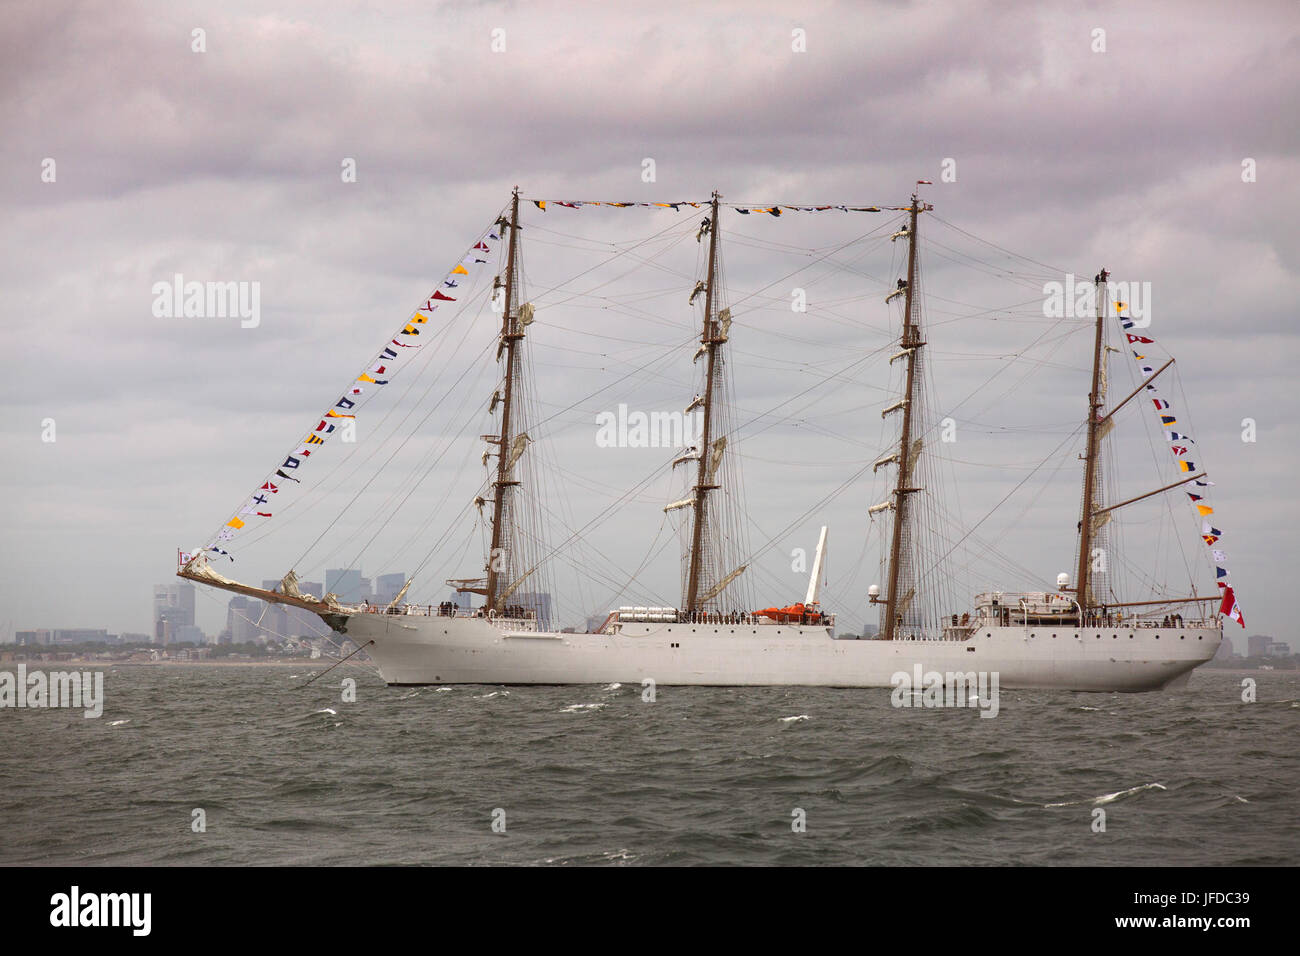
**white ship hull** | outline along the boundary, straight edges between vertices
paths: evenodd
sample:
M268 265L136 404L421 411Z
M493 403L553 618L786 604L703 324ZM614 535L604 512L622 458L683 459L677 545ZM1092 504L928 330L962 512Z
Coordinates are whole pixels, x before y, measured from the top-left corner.
M1136 692L1156 690L1185 681L1191 670L1213 657L1223 636L1220 627L1150 628L1090 628L982 626L967 640L833 640L827 627L767 624L623 623L618 633L579 634L510 629L509 624L479 618L372 614L329 615L328 622L369 653L389 685L468 684L556 685L654 681L657 685L889 687L894 674L920 666L923 671L998 673L1001 688Z

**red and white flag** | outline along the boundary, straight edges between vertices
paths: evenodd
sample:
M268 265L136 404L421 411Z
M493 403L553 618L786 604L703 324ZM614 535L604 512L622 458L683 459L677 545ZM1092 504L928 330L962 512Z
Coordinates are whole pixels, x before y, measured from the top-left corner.
M190 561L193 556L191 553L182 551L178 549L178 567L182 567Z
M1220 609L1220 614L1225 614L1234 621L1238 622L1244 630L1244 618L1237 603L1234 592L1231 586L1224 587L1222 603Z

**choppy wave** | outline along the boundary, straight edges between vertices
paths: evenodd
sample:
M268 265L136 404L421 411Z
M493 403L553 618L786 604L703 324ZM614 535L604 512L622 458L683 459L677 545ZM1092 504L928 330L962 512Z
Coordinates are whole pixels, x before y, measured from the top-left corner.
M633 686L392 688L358 670L356 702L341 703L338 686L286 686L283 671L260 667L124 668L106 675L104 718L9 710L0 755L0 818L7 823L0 864L257 864L790 865L919 864L1300 865L1300 830L1293 799L1300 782L1294 746L1300 675L1258 674L1260 705L1240 702L1240 674L1197 673L1184 694L1094 695L1018 691L994 719L972 720L970 709L892 708L889 690L659 687L650 701ZM185 823L195 807L203 807L221 839L196 840ZM1092 812L1102 806L1110 817L1105 838L1089 839ZM508 839L490 830L496 809L504 811ZM806 833L791 831L796 811L806 819Z
M1045 808L1063 807L1084 804L1089 804L1093 806L1101 806L1115 801L1119 799L1149 790L1165 790L1169 789L1160 783L1152 782L1086 799L1044 804Z

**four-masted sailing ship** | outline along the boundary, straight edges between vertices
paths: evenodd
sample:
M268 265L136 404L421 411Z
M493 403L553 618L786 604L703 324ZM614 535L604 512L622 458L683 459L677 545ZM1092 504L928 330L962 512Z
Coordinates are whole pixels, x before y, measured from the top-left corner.
M935 572L920 562L928 423L922 373L927 342L921 323L917 237L922 214L934 208L914 194L904 207L908 222L891 238L907 242L907 271L885 301L902 300L902 331L890 363L904 362L903 391L881 414L897 421L897 442L873 467L892 469L893 487L887 499L867 509L872 521L888 521L884 587L871 586L868 600L881 611L875 639L835 639L835 617L818 603L827 535L823 527L803 601L756 610L730 611L724 595L747 571L746 557L723 532L729 516L719 498L731 453L722 400L731 317L719 279L720 197L715 192L696 238L708 241L707 268L690 294L703 310L695 362L703 383L686 412L700 411L701 427L695 444L672 463L690 473L684 493L663 510L682 522L683 557L680 607L620 606L586 634L548 630L527 584L547 558L519 533L521 469L533 443L525 417L523 344L535 311L522 297L520 277L520 195L516 188L509 208L428 301L239 513L177 572L198 583L308 610L368 652L388 684L573 684L652 681L666 685L806 685L840 687L889 687L899 671L996 672L1003 687L1143 692L1176 685L1215 654L1222 639L1222 614L1238 617L1230 588L1213 597L1191 595L1118 603L1103 585L1106 524L1117 509L1160 493L1202 484L1203 471L1133 499L1107 504L1101 478L1103 442L1118 410L1150 388L1155 370L1130 395L1106 408L1104 326L1111 313L1105 270L1095 278L1097 296L1075 573L1058 575L1055 590L986 591L964 613L939 615L923 596ZM489 261L491 242L505 240L504 269L492 286L503 302L496 354L503 371L490 405L498 423L482 458L494 466L489 492L476 502L490 511L490 546L481 575L449 581L465 600L420 605L406 602L407 587L387 606L346 605L334 595L303 595L292 570L275 590L244 585L217 572L215 564L244 522L271 515L265 509L341 421L353 417L362 389L381 386L440 304L453 300L459 277Z

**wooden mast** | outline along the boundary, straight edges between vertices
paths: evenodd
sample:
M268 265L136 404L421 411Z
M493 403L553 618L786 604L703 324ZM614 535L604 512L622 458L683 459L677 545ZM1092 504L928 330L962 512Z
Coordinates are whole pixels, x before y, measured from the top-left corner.
M1084 486L1079 529L1079 558L1075 583L1075 592L1081 615L1085 616L1093 603L1090 585L1091 553L1093 538L1093 522L1096 517L1096 480L1100 413L1103 402L1101 394L1101 365L1103 357L1104 321L1107 304L1105 291L1109 273L1104 268L1095 278L1097 296L1092 381L1088 404Z
M697 480L694 491L694 513L685 602L685 610L689 613L697 612L702 562L703 533L707 518L707 493L719 486L709 484L709 464L712 457L710 446L712 423L712 410L716 370L716 350L721 341L716 334L716 311L717 246L719 227L719 193L714 191L711 206L710 244L706 288L706 308L700 343L707 353L707 367L705 388L703 394L703 418L699 449L699 462Z
M511 419L517 373L516 358L516 346L522 335L516 325L517 319L514 314L515 277L519 224L519 191L517 186L513 192L506 274L504 282L504 307L501 332L501 344L506 354L506 372L502 408L502 423L497 445L498 462L494 496L491 546L487 562L486 608L501 615L502 572L505 562L503 517L506 492L520 482L510 480L511 436Z
M904 323L901 346L906 353L907 367L901 433L898 456L898 471L894 497L894 517L888 574L883 640L893 640L902 615L898 611L900 574L904 524L909 515L908 496L921 489L908 486L914 464L911 460L912 416L918 384L916 373L917 351L924 345L914 313L916 280L917 233L919 201L915 192L911 197L910 212L908 266L905 293Z

